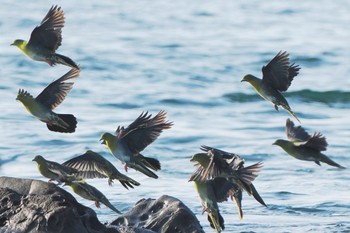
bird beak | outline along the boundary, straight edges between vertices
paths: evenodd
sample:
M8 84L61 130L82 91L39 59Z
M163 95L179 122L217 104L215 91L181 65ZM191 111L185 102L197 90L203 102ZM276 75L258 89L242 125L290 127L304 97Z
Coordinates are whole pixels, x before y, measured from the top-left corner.
M35 157L34 159L31 160L34 161L35 161Z
M105 140L101 138L101 140L100 138L101 144L107 145L106 144Z
M12 46L15 44L13 43L9 44Z
M247 80L242 79L241 82L245 82Z
M272 145L276 145L276 142L275 142L273 143L272 144Z

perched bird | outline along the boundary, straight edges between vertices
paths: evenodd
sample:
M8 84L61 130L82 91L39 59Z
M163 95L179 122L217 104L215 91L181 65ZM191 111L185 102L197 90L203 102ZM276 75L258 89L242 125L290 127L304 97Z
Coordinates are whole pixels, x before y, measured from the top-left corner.
M150 144L157 139L161 132L165 129L169 129L174 124L171 122L166 122L166 111L160 111L155 117L151 118L153 116L147 112L143 113L133 122L126 128L118 126L114 136L112 133L103 133L100 140L103 144L107 145L110 152L125 165L124 167L127 172L127 167L130 167L150 177L157 179L159 177L149 169L156 171L161 170L160 162L156 159L143 156L140 152L146 148Z
M278 106L280 106L290 113L292 116L300 122L299 120L290 107L287 101L281 93L282 92L287 91L294 77L298 75L300 68L299 66L294 64L293 62L290 66L289 55L286 51L284 52L280 51L267 65L262 67L262 71L263 75L262 80L250 74L245 75L242 80L250 83L259 95L266 100L272 103L278 112Z
M243 218L242 203L242 190L244 189L248 194L253 196L259 203L265 206L267 206L252 183L257 176L257 174L262 166L262 163L257 163L247 167L244 167L244 160L238 155L207 146L202 146L201 149L207 153L198 153L192 156L191 162L196 162L197 169L190 178L190 181L195 181L202 182L219 177L225 178L232 186L227 195L231 197L231 199L235 199L238 211L239 217L241 219Z
M212 228L216 230L218 233L225 228L224 224L224 220L222 216L219 211L218 202L223 202L227 200L227 194L229 190L233 188L233 184L226 179L221 177L218 177L211 180L207 180L203 182L201 181L194 181L194 184L197 191L203 208L202 213L207 212L208 214L208 220Z
M325 164L343 169L346 168L342 166L333 161L326 156L320 151L326 151L328 144L325 137L319 132L315 132L312 136L307 133L301 126L295 127L293 122L289 118L286 121L286 132L288 140L279 139L274 142L273 145L277 145L279 146L290 155L299 160L314 161L317 165L321 165L320 162L327 163Z
M94 151L88 150L83 154L79 156L73 158L63 163L65 166L73 168L77 170L77 175L86 179L97 178L108 178L108 184L111 186L113 182L113 179L118 180L127 190L128 187L133 188L133 185L137 186L141 185L138 182L119 172L115 166L102 156Z
M57 48L61 45L62 41L62 30L65 22L64 13L59 6L52 6L47 14L42 21L40 25L35 28L32 32L30 38L28 42L24 40L18 39L14 41L11 45L17 46L22 52L33 60L47 62L51 66L55 65L56 63L65 65L74 68L79 69L78 65L70 58L56 53Z
M77 194L83 198L88 200L95 201L96 208L100 208L100 202L102 203L111 209L115 212L119 214L121 214L121 212L113 206L103 193L102 194L99 190L83 181L68 181L64 184L71 186L72 190Z
M75 116L71 114L56 114L55 112L51 111L60 104L65 98L73 86L74 82L65 82L68 80L78 77L80 72L78 69L72 69L60 78L50 84L35 98L26 91L22 89L19 90L16 100L19 100L31 114L41 121L46 123L48 129L52 131L64 133L71 133L75 132L76 127L77 123Z
M60 184L68 180L81 180L81 178L77 176L76 175L77 170L73 168L68 167L52 161L47 160L40 155L38 155L31 161L35 161L37 163L39 172L45 177L50 179L49 182L53 181L54 180L58 182Z

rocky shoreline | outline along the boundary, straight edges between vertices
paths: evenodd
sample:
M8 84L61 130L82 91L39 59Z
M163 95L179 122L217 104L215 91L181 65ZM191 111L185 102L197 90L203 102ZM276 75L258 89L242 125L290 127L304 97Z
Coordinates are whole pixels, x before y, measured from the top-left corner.
M164 195L157 199L140 199L131 210L125 213L107 225L102 224L98 219L94 210L81 204L69 193L55 184L37 180L8 177L0 177L0 232L33 233L42 233L46 232L55 233L140 233L162 232L167 233L173 232L184 233L204 232L198 220L192 211L179 200L170 196Z

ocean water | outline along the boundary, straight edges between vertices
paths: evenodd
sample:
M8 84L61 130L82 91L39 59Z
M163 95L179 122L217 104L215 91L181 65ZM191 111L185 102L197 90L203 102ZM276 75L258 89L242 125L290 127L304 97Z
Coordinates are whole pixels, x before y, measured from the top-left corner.
M169 120L174 122L173 128L164 131L156 141L144 150L143 154L160 159L162 167L157 181L130 169L127 175L140 182L141 186L129 191L117 183L109 187L106 180L92 180L88 182L100 189L118 209L126 213L140 198L157 198L164 194L171 195L183 201L195 213L206 232L213 232L202 210L197 193L188 178L195 169L189 160L191 155L198 152L201 145L207 145L239 154L245 159L247 165L263 160L264 166L254 184L269 208L264 207L244 193L243 202L244 219L239 221L235 204L230 201L219 205L228 232L350 232L350 169L343 170L294 159L272 144L277 138L286 138L284 130L285 122L289 115L284 111L276 112L272 105L260 98L248 84L239 82L247 72L261 77L261 68L280 50L288 50L292 62L301 65L300 74L295 78L285 97L309 133L320 131L326 136L329 144L326 154L340 164L349 168L350 144L349 108L350 104L350 58L349 1L243 1L159 1L75 1L17 1L3 0L0 9L0 107L0 175L47 180L40 175L32 159L39 153L49 160L61 162L83 153L88 149L97 151L113 162L121 172L124 168L98 141L102 132L114 132L118 125L128 126L143 110L155 114L162 109L167 111ZM61 134L48 131L45 125L29 115L21 104L15 100L19 88L23 88L35 96L47 85L67 72L70 68L62 66L50 67L46 64L32 61L10 44L17 38L28 39L32 30L43 18L52 4L60 4L65 12L66 22L63 32L63 43L57 52L69 56L82 66L81 74L67 98L55 111L59 113L73 113L79 121L75 134ZM118 217L107 208L96 209L93 202L84 200L75 195L78 200L97 211L99 219L104 223Z

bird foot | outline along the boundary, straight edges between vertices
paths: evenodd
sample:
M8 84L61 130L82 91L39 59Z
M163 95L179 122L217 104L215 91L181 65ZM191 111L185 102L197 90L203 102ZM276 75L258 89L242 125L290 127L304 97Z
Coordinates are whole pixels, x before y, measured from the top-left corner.
M95 205L97 208L101 208L100 205L99 201L95 201Z
M206 212L208 208L206 207L205 206L202 210L202 214L204 214L204 212Z
M127 164L125 164L124 167L124 168L127 173L128 169Z
M111 179L108 180L108 185L111 186L113 185L113 180Z
M279 111L278 106L276 105L274 105L275 110L278 111Z

